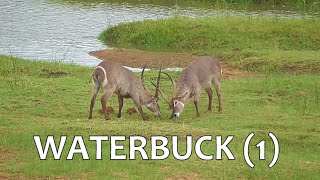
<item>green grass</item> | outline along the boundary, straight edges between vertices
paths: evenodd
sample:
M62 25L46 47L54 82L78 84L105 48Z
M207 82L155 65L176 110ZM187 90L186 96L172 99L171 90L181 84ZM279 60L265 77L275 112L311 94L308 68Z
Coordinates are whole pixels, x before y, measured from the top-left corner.
M248 178L257 179L318 179L320 175L319 137L320 103L320 76L309 74L298 75L269 72L246 78L222 81L223 103L223 113L207 112L207 98L203 92L200 102L201 117L196 119L193 103L189 101L184 112L178 120L168 120L170 113L162 99L159 103L164 117L160 120L153 117L150 111L144 110L150 118L149 122L144 123L138 114L129 115L124 111L133 106L132 100L125 100L123 119L116 119L116 113L111 115L112 121L105 122L97 110L102 108L98 100L96 104L93 121L87 121L88 109L91 97L91 83L88 83L92 68L56 63L33 62L5 56L0 56L0 154L0 177L19 178L54 178L91 179L112 178L121 179L125 178L136 179L196 178L211 179L215 178L240 179ZM137 160L114 161L109 159L109 143L105 143L103 150L103 161L94 161L95 151L95 144L88 141L88 135L140 135L148 138L153 135L162 135L166 136L179 135L181 139L188 135L192 135L195 139L203 135L221 136L234 135L234 139L229 146L237 160L227 161L225 154L222 161L202 161L194 155L188 160L184 161L174 160L171 155L167 160L159 161L150 160L142 161L139 155ZM58 161L51 158L43 162L39 159L33 139L33 135L40 135L42 139L49 135L59 136L68 135L66 150L70 147L73 136L80 135L84 137L91 160L83 161L78 154L71 162L66 160L67 150L63 151L62 160ZM250 147L250 154L253 161L257 166L251 170L245 163L242 156L244 140L252 132L256 132ZM271 161L273 153L273 146L267 134L272 131L278 138L280 145L280 155L277 163L271 170L267 166ZM253 146L262 140L266 140L266 160L259 162L257 149ZM204 152L215 154L215 146L206 142L203 146ZM171 90L170 81L162 80L161 85L162 89L169 94ZM146 82L155 79L157 75L156 71L152 71L145 74ZM113 97L109 104L117 110L117 98ZM125 142L125 149L123 153L128 154L128 142ZM185 143L181 140L181 145L179 149L183 152ZM171 73L175 78L180 73ZM145 149L150 153L149 146Z
M261 71L272 70L288 72L289 71L315 73L320 72L319 52L320 46L320 23L319 19L292 19L237 17L224 17L219 17L195 19L182 17L175 17L170 19L160 20L147 20L140 22L124 23L110 28L100 34L99 39L109 45L119 47L141 49L151 51L171 51L190 52L201 55L203 54L219 56L225 60L233 63L239 67L248 70L257 70Z

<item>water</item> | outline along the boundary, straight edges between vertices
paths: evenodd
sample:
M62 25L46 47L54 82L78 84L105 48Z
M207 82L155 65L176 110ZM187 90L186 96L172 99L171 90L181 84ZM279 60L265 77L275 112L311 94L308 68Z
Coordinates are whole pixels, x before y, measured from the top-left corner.
M69 63L74 63L82 65L91 66L95 65L101 61L87 54L91 51L110 48L97 40L97 36L106 28L120 23L150 19L167 18L177 14L187 16L214 16L223 14L234 15L266 16L286 18L299 18L305 16L296 12L286 11L265 10L261 11L222 10L218 10L213 7L205 8L170 6L143 4L113 3L105 3L101 2L93 4L71 3L63 3L55 1L27 0L0 0L0 54L11 55L27 59L34 60L59 61Z

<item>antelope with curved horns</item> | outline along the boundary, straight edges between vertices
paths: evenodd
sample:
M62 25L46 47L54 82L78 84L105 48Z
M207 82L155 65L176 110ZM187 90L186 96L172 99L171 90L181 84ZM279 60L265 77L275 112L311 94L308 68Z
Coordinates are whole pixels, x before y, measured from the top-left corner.
M118 96L119 107L118 118L122 117L121 116L121 112L123 105L123 98L131 98L134 102L137 108L143 119L144 120L148 120L142 110L142 105L145 105L149 110L155 114L160 117L160 109L157 101L158 101L159 84L161 72L161 66L160 68L157 80L157 83L155 95L152 95L150 91L144 86L144 72L146 65L144 67L141 74L141 80L140 82L133 72L125 68L121 65L115 62L107 61L103 61L97 65L93 72L91 77L93 84L93 96L91 100L89 116L88 119L92 119L92 113L96 98L99 91L100 87L103 87L104 93L101 99L101 103L103 111L104 116L106 120L110 119L107 110L107 103L113 93L117 94Z
M167 103L172 110L172 114L170 118L176 117L180 116L188 99L193 97L195 107L196 111L196 116L199 117L200 115L198 108L201 87L202 89L203 87L208 95L209 101L208 110L212 112L212 83L213 81L218 99L219 106L217 111L222 112L221 101L220 82L222 73L222 69L220 63L216 59L207 56L203 56L191 62L191 64L183 70L177 82L174 81L168 73L162 72L169 77L173 85L173 96L171 100L159 89L161 95Z

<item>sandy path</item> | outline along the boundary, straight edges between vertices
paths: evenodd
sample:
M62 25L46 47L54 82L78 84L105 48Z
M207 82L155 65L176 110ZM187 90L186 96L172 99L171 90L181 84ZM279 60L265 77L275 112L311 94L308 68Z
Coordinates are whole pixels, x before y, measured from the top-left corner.
M161 63L163 68L174 67L185 67L193 60L199 56L193 55L190 53L183 53L161 52L149 52L137 50L121 49L107 49L105 50L93 51L88 54L102 60L109 60L118 62L126 66L140 68L138 67L143 67L147 63L147 68L158 68ZM223 72L223 77L229 79L237 78L246 76L248 73L237 69L230 64L224 61L220 60L222 66Z

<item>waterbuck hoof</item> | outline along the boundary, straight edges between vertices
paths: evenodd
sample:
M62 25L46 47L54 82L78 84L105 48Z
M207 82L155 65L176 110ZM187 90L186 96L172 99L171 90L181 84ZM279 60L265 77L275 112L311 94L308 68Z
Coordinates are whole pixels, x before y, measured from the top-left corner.
M143 121L149 121L149 117L143 117Z

